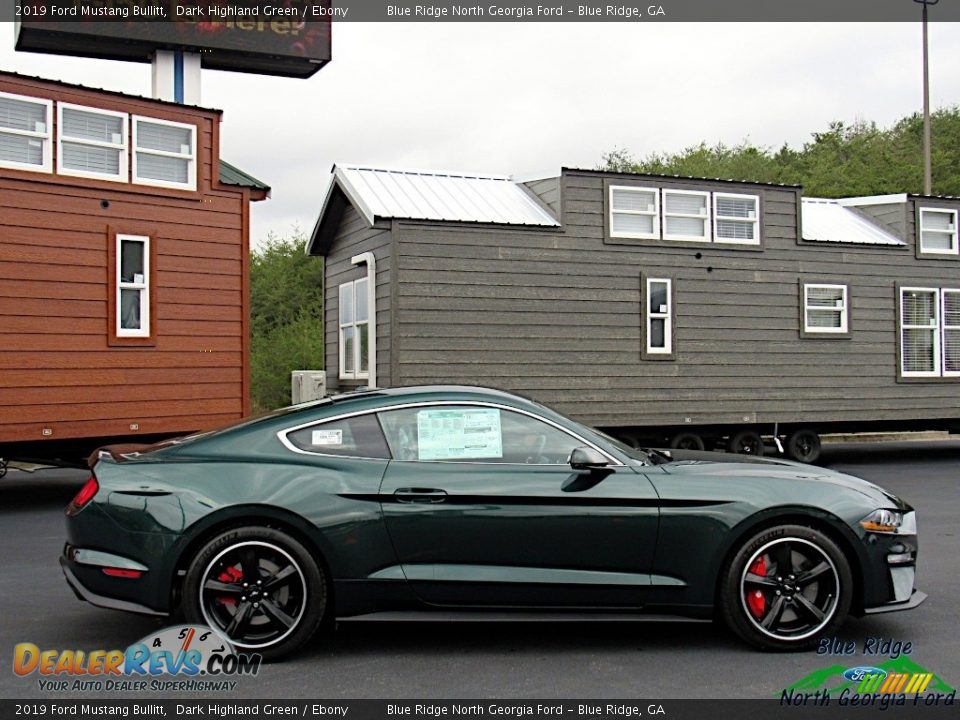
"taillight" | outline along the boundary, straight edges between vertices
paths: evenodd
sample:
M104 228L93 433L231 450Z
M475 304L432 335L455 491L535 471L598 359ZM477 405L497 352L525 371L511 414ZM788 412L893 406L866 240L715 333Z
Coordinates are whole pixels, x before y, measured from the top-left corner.
M99 485L95 476L91 475L87 481L76 495L68 506L66 511L68 515L73 515L80 511L84 506L90 502L99 490Z

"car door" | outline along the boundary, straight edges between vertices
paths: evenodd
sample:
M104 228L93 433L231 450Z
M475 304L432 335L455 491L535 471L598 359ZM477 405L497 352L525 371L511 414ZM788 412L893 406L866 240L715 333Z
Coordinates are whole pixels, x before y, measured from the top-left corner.
M392 457L379 490L384 519L404 576L422 601L440 605L639 607L648 588L658 520L657 494L647 479L606 452L611 466L590 471L574 471L567 462L573 448L596 445L551 421L514 408L481 403L422 404L379 413Z

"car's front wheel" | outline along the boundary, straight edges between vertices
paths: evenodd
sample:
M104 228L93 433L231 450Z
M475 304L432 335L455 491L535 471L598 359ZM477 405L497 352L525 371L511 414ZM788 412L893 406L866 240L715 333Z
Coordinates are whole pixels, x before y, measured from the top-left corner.
M299 541L274 528L249 526L231 529L213 538L203 546L189 566L184 585L184 612L188 621L209 626L225 637L240 651L260 653L267 659L276 659L297 649L310 639L330 612L328 606L328 582L322 567Z
M731 629L749 643L766 650L804 650L815 646L821 636L834 633L846 617L850 608L853 582L849 564L842 552L832 540L817 529L798 525L782 525L761 531L743 544L727 565L721 581L720 594L721 613Z

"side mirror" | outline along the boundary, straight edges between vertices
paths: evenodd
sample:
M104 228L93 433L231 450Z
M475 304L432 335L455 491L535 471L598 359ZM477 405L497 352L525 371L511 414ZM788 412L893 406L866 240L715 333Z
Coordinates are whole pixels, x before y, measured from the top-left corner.
M591 447L577 447L571 453L569 459L569 463L572 468L576 470L590 470L603 468L609 466L610 462L607 457L597 450Z

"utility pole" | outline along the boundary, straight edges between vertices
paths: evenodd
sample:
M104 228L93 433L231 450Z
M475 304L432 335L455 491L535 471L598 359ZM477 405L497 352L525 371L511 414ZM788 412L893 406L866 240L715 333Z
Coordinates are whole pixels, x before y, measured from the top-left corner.
M924 195L932 195L931 129L930 124L929 89L928 27L928 6L937 4L940 0L915 0L913 1L922 4L922 20L923 94L923 143L924 165Z

